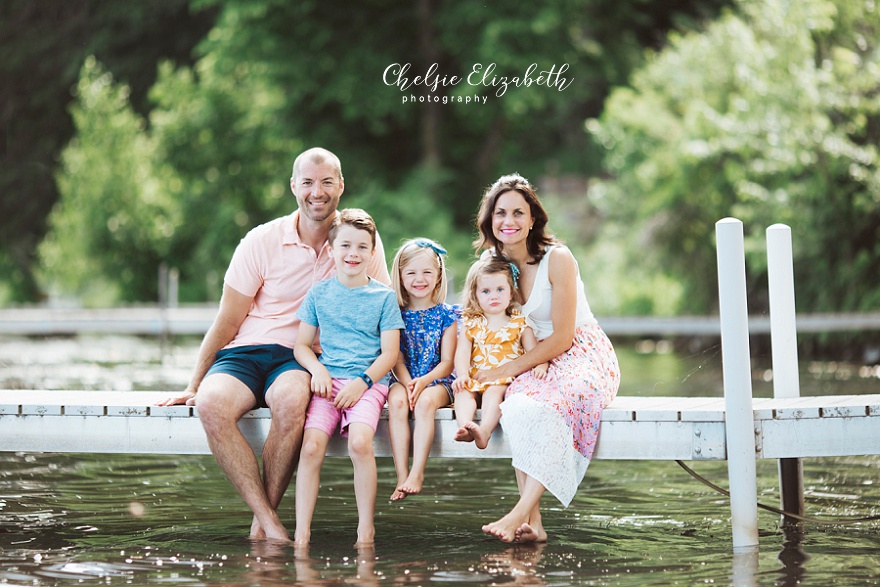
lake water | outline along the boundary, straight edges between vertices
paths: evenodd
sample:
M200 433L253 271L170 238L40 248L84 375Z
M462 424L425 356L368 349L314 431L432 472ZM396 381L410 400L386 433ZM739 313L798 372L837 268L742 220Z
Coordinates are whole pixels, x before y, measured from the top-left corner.
M377 543L371 551L354 551L356 519L350 462L343 458L327 459L313 529L313 543L308 552L247 541L250 514L209 456L21 454L0 452L0 584L17 585L549 585L880 585L880 522L823 525L807 522L801 534L782 530L777 515L760 511L760 548L742 553L732 553L728 499L693 479L673 461L595 461L570 508L564 509L550 497L543 502L550 542L543 546L509 546L484 536L479 527L507 511L517 491L507 460L431 460L424 493L395 504L380 498L376 509ZM11 338L0 340L0 388L177 390L185 386L196 353L197 340L180 340L170 343L131 337L84 337L42 340ZM622 395L722 395L719 347L688 356L671 352L662 344L618 345L623 375ZM836 520L880 514L880 457L811 459L804 461L807 515ZM812 362L801 367L802 394L879 393L880 370L875 366ZM779 504L775 461L758 461L758 492L761 503ZM766 357L756 357L754 376L755 396L773 395ZM725 462L690 463L701 474L722 486L728 485ZM379 459L379 498L391 495L394 477L391 459ZM281 518L293 528L292 492L281 506Z

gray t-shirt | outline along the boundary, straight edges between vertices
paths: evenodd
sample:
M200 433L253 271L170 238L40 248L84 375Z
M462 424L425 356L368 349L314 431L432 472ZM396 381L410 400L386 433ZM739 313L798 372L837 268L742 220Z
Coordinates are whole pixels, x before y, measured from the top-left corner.
M363 287L349 288L341 284L335 276L311 286L296 316L303 322L319 328L319 334L322 351L320 360L333 378L352 379L365 372L381 353L381 333L388 330L403 329L404 325L394 290L372 279ZM387 383L387 375L377 382Z

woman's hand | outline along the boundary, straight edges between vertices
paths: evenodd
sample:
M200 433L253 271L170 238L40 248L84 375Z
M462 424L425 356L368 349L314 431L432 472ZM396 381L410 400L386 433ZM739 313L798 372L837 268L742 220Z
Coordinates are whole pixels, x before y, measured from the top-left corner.
M473 378L480 383L486 383L516 376L518 373L514 372L510 369L511 363L506 363L495 368L486 370L479 370L475 373Z

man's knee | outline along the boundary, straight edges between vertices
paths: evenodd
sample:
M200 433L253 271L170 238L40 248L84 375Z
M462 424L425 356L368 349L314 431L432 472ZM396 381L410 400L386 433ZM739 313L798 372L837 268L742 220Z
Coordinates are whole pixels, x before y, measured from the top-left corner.
M275 380L266 392L266 402L274 416L279 415L292 415L305 414L311 396L310 383L310 375L304 371L295 370L283 373Z
M205 379L200 386L195 398L195 403L200 419L204 422L214 422L218 420L229 420L236 421L246 412L255 407L256 401L254 395L248 387L234 377L224 374L215 374Z

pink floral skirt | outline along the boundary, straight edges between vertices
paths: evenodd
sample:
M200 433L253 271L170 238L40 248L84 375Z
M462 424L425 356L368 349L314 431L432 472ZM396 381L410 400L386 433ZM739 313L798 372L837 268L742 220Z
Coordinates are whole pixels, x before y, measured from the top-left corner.
M512 450L514 467L537 479L567 507L586 471L596 445L602 411L616 396L620 380L620 372L613 346L597 323L577 327L571 349L551 361L547 376L543 379L535 378L530 371L519 375L508 387L503 404L501 424Z

